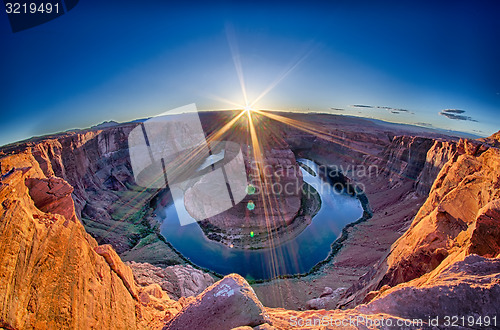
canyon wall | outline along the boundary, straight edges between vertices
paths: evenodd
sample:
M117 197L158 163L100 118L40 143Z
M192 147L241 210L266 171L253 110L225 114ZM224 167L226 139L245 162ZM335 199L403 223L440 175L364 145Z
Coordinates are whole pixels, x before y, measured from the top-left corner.
M140 287L136 285L131 269L124 265L111 246L98 244L85 230L77 218L71 194L74 189L62 178L47 177L32 155L25 154L20 156L30 167L18 167L3 174L0 180L0 285L0 327L8 329L101 329L105 328L124 329L147 329L163 322L164 318L179 311L183 307L168 297L167 293L155 286Z
M44 137L3 147L0 152L0 170L3 175L14 168L38 166L46 177L63 179L69 183L73 190L70 196L74 200L76 217L81 220L87 232L91 234L99 244L111 244L121 256L128 260L140 261L165 266L184 262L160 237L158 220L153 217L148 202L156 195L157 190L145 189L136 186L132 172L128 150L128 134L138 124L132 123L113 126L102 129L91 129L82 131L63 133L57 135Z
M126 135L134 124L62 135L2 148L0 156L0 271L1 327L8 329L29 328L162 328L167 322L169 329L191 322L189 317L195 311L211 312L208 296L228 297L231 290L243 293L242 306L228 303L232 300L221 300L218 317L228 317L228 327L250 325L260 329L286 329L291 318L330 314L339 319L360 316L372 318L382 315L392 320L433 315L492 315L499 312L500 300L500 234L499 230L500 208L500 155L495 136L482 142L463 140L459 141L398 135L388 136L384 131L367 134L367 138L350 142L361 164L377 164L381 171L364 179L367 194L374 212L373 218L350 229L349 238L327 269L328 275L321 279L323 269L318 272L317 285L344 281L333 268L345 270L358 268L361 279L349 289L338 304L348 310L303 312L263 307L243 280L233 275L205 290L212 280L200 271L184 268L166 269L138 263L124 264L113 248L137 261L156 250L139 251L136 243L155 233L155 228L142 223L148 217L144 210L155 192L147 192L136 201L138 209L123 209L130 191L136 196L125 149ZM233 319L235 310L245 310L248 303L255 318ZM339 153L330 145L329 151L346 164L350 160ZM321 145L313 142L320 157L326 157ZM113 217L134 214L122 223ZM260 289L274 293L267 287L255 287L258 297ZM200 294L197 298L184 298L180 296ZM399 238L388 252L386 247ZM336 145L346 148L345 141ZM125 231L139 236L126 236ZM284 285L294 285L292 279ZM364 180L353 175L353 180Z
M468 253L477 253L494 258L499 251L495 249L498 245L495 241L496 230L494 221L498 219L498 200L500 196L500 150L468 140L461 140L457 146L457 151L453 159L444 166L434 183L428 198L415 217L410 228L395 244L387 260L388 264L388 270L379 285L394 285L414 279L432 270L442 263L455 250L464 250Z
M354 306L362 302L366 304L359 307L359 311L373 313L381 311L402 317L423 317L427 315L496 315L500 310L500 269L498 261L500 254L500 150L486 143L468 140L461 140L453 146L446 144L440 149L430 149L438 159L442 159L442 155L451 152L451 156L441 169L431 188L429 195L413 220L409 229L393 245L388 255L375 265L374 269L349 290L340 302L339 306Z

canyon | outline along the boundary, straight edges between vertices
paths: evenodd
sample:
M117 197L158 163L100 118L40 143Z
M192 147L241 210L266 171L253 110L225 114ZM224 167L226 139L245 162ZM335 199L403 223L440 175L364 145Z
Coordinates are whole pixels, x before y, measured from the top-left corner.
M327 259L313 268L309 274L252 283L235 274L222 277L190 263L160 233L160 223L153 206L161 202L159 189L144 189L135 184L127 148L127 136L140 122L111 125L41 137L2 147L0 151L0 269L1 327L8 329L74 328L181 329L203 325L207 329L288 329L294 320L318 320L327 316L338 321L360 317L374 321L381 318L394 324L405 319L420 318L427 323L430 316L454 315L492 318L498 314L500 306L500 132L486 139L474 140L448 136L437 132L404 125L390 125L359 118L321 114L283 114L283 116L312 125L323 132L321 136L281 123L273 123L281 147L267 150L275 163L297 167L296 158L314 159L317 163L347 169L342 175L354 186L363 187L368 209L362 219L345 227ZM207 222L225 230L222 240L234 244L228 237L236 234L223 224L247 211L233 210ZM288 225L299 213L301 196L292 196L282 202L288 206L280 217ZM201 116L205 131L213 131L212 123L228 121L229 114L206 113ZM381 324L352 326L347 322L345 328L384 328ZM257 231L261 224L250 224L244 231ZM373 171L359 171L360 167L377 169ZM475 323L470 328L482 328Z

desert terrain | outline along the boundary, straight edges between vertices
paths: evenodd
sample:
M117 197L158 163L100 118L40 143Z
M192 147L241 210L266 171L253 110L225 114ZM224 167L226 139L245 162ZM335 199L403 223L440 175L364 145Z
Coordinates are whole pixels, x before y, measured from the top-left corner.
M414 126L389 124L360 118L322 114L278 113L284 117L307 126L296 127L266 118L261 130L272 125L273 144L263 151L264 161L274 165L273 171L283 164L298 168L297 158L313 159L318 164L341 167L344 182L363 188L364 213L361 218L344 228L339 238L332 242L329 256L305 274L250 282L236 274L223 276L198 266L183 256L160 233L161 224L154 209L162 200L162 190L139 187L134 180L128 150L128 135L140 122L112 124L30 139L0 148L0 297L3 301L0 313L0 327L7 329L55 328L94 329L184 329L188 328L223 329L282 329L297 328L310 329L318 325L306 324L327 316L341 323L343 328L377 329L392 327L368 322L383 319L394 324L409 319L421 319L423 323L410 325L406 328L432 328L430 317L440 317L439 327L446 328L445 317L457 315L466 317L460 328L484 328L486 315L491 327L500 307L500 134L482 139L465 138ZM244 209L235 208L202 224L207 237L228 244L239 244L231 238L250 232L258 234L262 224L257 220L242 227ZM275 240L283 227L306 221L300 195L282 197L274 211ZM232 118L233 113L207 113L200 116L207 135ZM266 246L266 235L256 235L255 240L245 244ZM353 325L346 320L362 318L366 323ZM214 225L222 234L209 237ZM303 226L291 226L291 230L301 231ZM469 315L474 317L472 324L465 323ZM339 328L330 322L325 328Z

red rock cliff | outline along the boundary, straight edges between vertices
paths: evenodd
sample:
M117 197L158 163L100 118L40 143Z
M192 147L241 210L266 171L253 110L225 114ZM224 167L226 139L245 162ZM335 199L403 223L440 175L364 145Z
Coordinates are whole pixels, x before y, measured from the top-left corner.
M176 312L181 306L171 300L164 292L151 293L150 288L137 288L130 267L125 266L111 246L101 246L88 234L76 218L74 205L70 195L72 188L63 178L46 177L36 161L22 154L20 161L31 162L32 167L16 168L2 175L0 182L0 272L0 327L11 329L103 329L107 328L124 329L149 328L155 324L161 324L164 318Z

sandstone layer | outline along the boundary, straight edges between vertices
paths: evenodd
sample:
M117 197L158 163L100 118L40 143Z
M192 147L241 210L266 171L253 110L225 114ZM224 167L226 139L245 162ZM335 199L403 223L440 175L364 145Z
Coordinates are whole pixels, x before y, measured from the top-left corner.
M5 146L0 149L0 171L4 174L15 168L26 167L38 167L46 178L40 179L30 179L27 183L34 198L39 194L50 192L44 200L39 200L37 207L44 211L48 211L58 203L74 203L74 214L82 223L89 234L96 239L99 244L111 244L116 251L127 260L146 262L158 265L165 265L183 263L183 259L160 238L158 220L154 218L149 203L158 191L135 186L128 149L128 134L137 124L131 123L66 133L37 138L28 141ZM58 185L61 179L69 183L65 191L59 190ZM74 215L64 214L70 218Z
M163 323L163 319L178 311L183 306L169 298L165 292L151 287L137 287L131 269L124 264L111 246L98 244L85 230L75 216L74 204L68 194L73 190L66 181L52 177L48 178L36 164L32 167L16 168L2 175L0 182L0 272L0 301L0 327L8 329L148 329Z
M413 220L411 226L402 237L395 242L387 256L374 266L374 272L369 273L357 284L350 288L339 306L354 306L361 302L369 304L358 308L365 312L383 311L404 317L430 315L495 315L499 313L500 268L498 263L500 235L498 229L500 218L500 177L499 173L500 157L500 149L470 140L460 140L452 157L443 167L433 185L426 201Z

